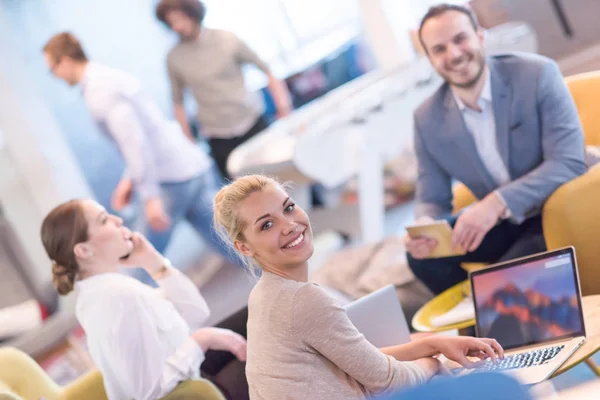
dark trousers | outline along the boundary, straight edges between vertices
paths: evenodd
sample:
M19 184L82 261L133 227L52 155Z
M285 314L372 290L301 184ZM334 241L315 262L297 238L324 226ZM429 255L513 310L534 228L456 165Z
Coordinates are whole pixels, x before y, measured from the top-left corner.
M216 385L222 391L224 396L229 400L249 400L249 391L245 371L245 362L239 361L231 352L210 350L206 352L204 361L201 365L201 375ZM247 328L248 310L246 306L244 308L214 326L216 327L231 330L247 338Z
M214 138L209 139L208 143L211 149L211 154L222 177L228 180L232 180L227 171L227 161L232 151L237 147L243 143L268 127L268 124L265 118L261 116L253 126L244 134L240 136L226 139Z
M528 219L519 225L507 221L503 221L490 230L476 250L461 256L433 259L416 260L407 253L409 266L417 278L421 280L434 294L438 294L451 287L467 279L469 274L459 266L462 262L485 263L495 263L509 260L545 251L546 247L542 230L541 217L537 216ZM448 218L449 223L453 227L456 221L456 217Z

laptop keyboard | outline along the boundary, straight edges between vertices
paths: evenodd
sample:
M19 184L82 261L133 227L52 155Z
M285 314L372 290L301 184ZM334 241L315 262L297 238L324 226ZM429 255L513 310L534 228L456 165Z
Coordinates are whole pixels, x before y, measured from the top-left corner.
M498 360L495 364L490 360L486 361L484 365L476 369L477 372L484 372L502 370L506 370L536 366L545 364L552 360L566 345L553 346L555 347L544 348L505 357L503 360Z

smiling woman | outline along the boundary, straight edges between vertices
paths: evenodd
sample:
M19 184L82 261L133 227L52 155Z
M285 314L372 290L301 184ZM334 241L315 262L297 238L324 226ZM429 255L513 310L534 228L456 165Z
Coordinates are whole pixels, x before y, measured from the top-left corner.
M502 350L495 342L487 339L463 338L430 338L402 345L379 349L370 344L349 320L344 310L318 286L307 282L308 274L308 261L313 253L312 231L308 216L290 197L283 186L273 179L258 175L241 177L219 191L214 201L215 224L221 235L248 264L262 269L262 275L249 297L247 332L248 343L246 371L251 399L285 398L290 399L364 399L409 385L423 383L439 370L440 364L432 355L443 353L449 358L465 363L467 353L479 356L484 353L495 359L495 351L501 354Z
M231 244L238 254L249 267L258 267L264 271L286 276L291 279L304 277L307 272L307 262L313 252L312 234L308 217L304 211L295 204L282 185L272 178L255 175L241 178L218 193L214 200L215 216L215 224L223 240Z

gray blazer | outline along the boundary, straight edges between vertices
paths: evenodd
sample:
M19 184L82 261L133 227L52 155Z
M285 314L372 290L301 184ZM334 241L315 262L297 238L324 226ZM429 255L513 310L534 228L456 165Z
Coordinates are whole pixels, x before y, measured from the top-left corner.
M452 196L451 185L454 179L463 182L480 200L496 189L501 194L512 214L513 220L519 223L531 216L539 214L546 199L560 186L585 172L583 132L575 105L556 63L547 58L532 54L513 53L492 56L487 59L491 74L491 85L497 142L500 154L510 174L511 181L499 188L488 172L478 154L473 136L467 129L461 113L448 85L445 83L415 111L415 149L418 160L417 202L416 213L417 217L425 215L437 218L449 214L452 209Z

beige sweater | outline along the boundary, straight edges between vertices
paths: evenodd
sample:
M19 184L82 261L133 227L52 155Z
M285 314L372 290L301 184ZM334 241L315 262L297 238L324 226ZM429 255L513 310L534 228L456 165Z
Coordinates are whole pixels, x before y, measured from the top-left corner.
M345 311L329 295L316 285L289 280L264 271L262 276L250 295L249 304L247 374L251 400L316 399L332 400L363 399L411 385L422 383L426 380L426 373L413 362L399 362L393 358L385 355L367 341L357 330L347 317Z

